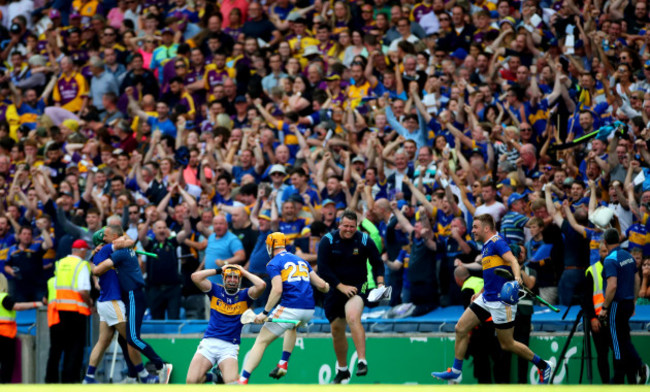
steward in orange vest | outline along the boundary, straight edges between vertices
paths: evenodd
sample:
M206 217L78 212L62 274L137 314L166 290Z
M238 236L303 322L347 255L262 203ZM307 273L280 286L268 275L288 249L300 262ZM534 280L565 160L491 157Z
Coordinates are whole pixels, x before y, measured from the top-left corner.
M7 293L8 289L8 283L6 277L0 273L0 384L11 383L15 361L15 349L17 329L17 325L15 319L16 315L16 311L32 309L43 305L43 302L15 302L11 296Z
M88 317L91 313L91 305L90 292L91 284L90 263L84 259L89 246L84 240L76 240L72 246L72 254L56 262L54 277L48 281L48 323L50 327L50 348L46 374L46 383L77 383L81 383L81 373L84 351L87 341L87 329ZM59 379L60 360L63 355L63 370Z

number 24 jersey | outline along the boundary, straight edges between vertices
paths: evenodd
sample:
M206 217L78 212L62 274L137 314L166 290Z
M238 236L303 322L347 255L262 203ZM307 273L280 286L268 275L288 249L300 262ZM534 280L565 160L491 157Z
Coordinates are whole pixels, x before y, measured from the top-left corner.
M311 286L310 279L311 266L301 258L289 252L281 252L271 259L267 265L267 272L272 279L276 276L280 276L282 280L282 295L280 305L288 308L305 309L314 309L313 290Z

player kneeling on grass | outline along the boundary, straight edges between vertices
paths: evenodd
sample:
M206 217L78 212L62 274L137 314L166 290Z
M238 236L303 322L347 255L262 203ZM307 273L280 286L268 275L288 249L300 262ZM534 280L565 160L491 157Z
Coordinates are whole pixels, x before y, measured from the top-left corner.
M322 279L312 269L308 262L297 256L286 251L286 238L283 233L275 232L267 236L266 243L267 251L272 259L267 265L267 272L271 278L272 285L268 300L263 312L257 315L255 319L256 323L265 323L252 348L245 360L242 373L239 380L239 384L247 384L252 371L259 365L264 352L268 345L284 333L283 350L281 360L268 376L278 379L287 374L287 363L295 345L296 339L296 331L299 324L308 322L313 317L315 305L313 295L312 284L316 286L318 290L325 293L329 291L329 284ZM279 318L298 321L298 324L265 322L269 317L270 312L279 301L280 304L271 315L271 319Z
M476 241L483 243L482 258L484 285L483 290L465 311L456 325L455 356L453 367L444 372L433 372L431 376L447 381L451 384L458 384L462 379L462 366L469 341L469 333L479 324L492 318L499 342L503 350L509 351L532 362L537 366L539 375L539 383L544 384L549 383L553 366L550 362L543 360L532 352L527 346L514 340L514 319L519 289L522 281L518 262L506 242L496 231L494 220L488 213L475 217L472 227L472 233ZM494 272L499 268L506 269L515 277L517 281L508 281Z
M192 281L205 293L210 297L210 317L208 326L189 367L186 382L192 384L217 381L215 373L208 373L216 364L220 370L225 384L237 382L238 366L238 355L242 326L240 320L242 315L248 308L254 299L258 298L265 290L266 284L262 279L245 270L241 266L230 264L221 268L198 271L192 274ZM210 282L208 277L223 273L223 286ZM243 277L254 283L251 288L240 289Z

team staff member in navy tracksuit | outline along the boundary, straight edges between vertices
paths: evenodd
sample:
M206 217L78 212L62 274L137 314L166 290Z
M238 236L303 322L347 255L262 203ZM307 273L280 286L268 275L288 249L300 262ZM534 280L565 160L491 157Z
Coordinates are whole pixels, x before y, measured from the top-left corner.
M609 325L611 337L611 344L614 354L614 376L611 381L612 384L624 384L626 375L630 384L645 384L648 376L648 367L643 363L631 341L629 321L634 312L634 306L640 285L640 279L637 273L635 260L630 253L620 248L620 238L617 229L607 229L603 235L609 254L605 259L603 269L603 274L605 290L605 300L599 316L601 321L606 320Z
M116 269L119 282L122 293L122 299L126 308L128 327L127 340L130 345L134 347L152 361L157 369L160 383L168 383L172 368L171 364L163 362L154 349L140 338L140 331L146 306L144 290L144 281L136 255L133 249L118 249L110 257L93 268L93 274L100 276L112 268ZM104 229L104 238L112 238L114 232L118 236L124 235L121 226L111 225Z
M361 320L361 314L364 308L364 302L369 294L368 283L367 261L369 261L375 281L379 287L384 286L384 264L374 243L367 234L357 230L358 223L356 212L346 209L341 218L338 230L324 236L319 244L318 253L318 273L332 288L326 296L324 305L325 315L330 323L337 363L337 372L333 383L340 383L349 380L351 376L347 364L347 353L348 345L345 333L347 323L350 328L354 344L358 355L357 376L365 376L368 370L365 353L365 333Z

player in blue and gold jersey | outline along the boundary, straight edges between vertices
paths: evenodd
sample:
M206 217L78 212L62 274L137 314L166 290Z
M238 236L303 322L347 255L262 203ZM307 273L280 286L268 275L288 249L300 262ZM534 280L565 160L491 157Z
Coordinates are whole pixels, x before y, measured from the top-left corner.
M295 320L305 323L312 318L315 306L312 285L316 286L318 290L325 293L329 291L329 285L313 271L309 263L297 256L286 251L287 239L283 233L276 232L268 235L266 239L267 251L272 258L267 265L267 271L271 279L272 288L267 302L262 313L257 315L255 322L261 323L266 321L271 311L275 307L271 317ZM253 347L245 359L242 373L239 380L239 384L247 384L252 371L258 366L265 350L275 339L284 334L283 350L281 360L271 372L270 377L278 379L287 374L287 363L296 342L296 332L298 325L287 323L276 323L266 322L260 332Z
M445 372L433 372L431 376L447 381L451 384L458 384L462 379L462 364L468 347L470 332L477 326L491 319L494 324L495 330L502 349L512 352L532 362L537 366L539 375L539 383L549 383L553 368L551 363L543 360L532 352L527 346L514 340L514 319L516 312L517 292L514 293L515 299L501 297L502 289L507 283L506 279L495 274L495 269L499 268L507 270L515 277L517 282L508 282L515 287L522 284L521 273L518 262L506 242L497 232L493 217L488 214L484 214L475 217L472 227L472 233L476 240L483 243L482 259L484 286L480 294L465 311L456 325L455 356L454 365Z
M237 382L238 364L238 355L242 326L240 320L242 315L249 307L253 300L257 298L264 292L266 285L262 279L245 270L238 265L230 264L221 268L198 271L192 274L192 280L198 288L210 297L210 317L208 326L189 367L186 382L190 384L216 381L213 373L207 373L213 366L217 365L221 371L225 384ZM220 273L223 273L223 286L212 282L207 278ZM254 286L244 289L240 289L243 277L248 279Z

